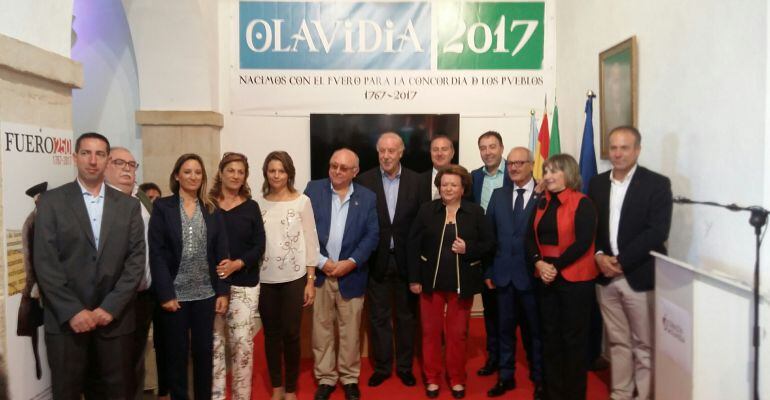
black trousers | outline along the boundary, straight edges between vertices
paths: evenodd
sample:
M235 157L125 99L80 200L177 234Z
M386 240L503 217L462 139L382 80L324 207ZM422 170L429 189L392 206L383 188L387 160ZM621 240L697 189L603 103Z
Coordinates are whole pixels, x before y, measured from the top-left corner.
M100 383L96 388L91 387L89 391L98 399L126 399L132 397L132 333L115 337L101 337L97 330L78 334L45 334L45 339L48 361L51 370L52 392L53 400L80 400L88 384L94 379Z
M578 282L569 282L558 276L556 280L548 285L538 282L543 343L544 373L544 385L547 400L582 400L586 398L588 360L586 354L590 321L591 304L595 296L594 281Z
M261 283L258 307L264 331L265 351L271 383L273 388L284 386L287 393L292 393L296 391L299 372L300 352L300 338L302 311L304 300L304 291L307 281L307 275L299 279L284 283ZM282 363L285 369L285 385L282 377Z
M496 290L487 288L485 284L481 292L486 336L487 362L493 365L498 365L500 357L499 334L499 323L498 318L499 312L498 307L497 294Z
M163 342L165 335L163 328L164 325L163 310L157 300L153 310L152 320L153 336L153 343L155 352L156 370L157 382L158 386L157 391L157 396L168 396L169 394L167 370L168 370L168 359Z
M216 295L207 299L185 302L180 302L181 308L175 312L162 311L163 327L163 337L162 342L167 359L166 372L168 387L172 400L186 400L190 397L187 392L187 369L188 351L192 351L194 399L210 399L212 385L213 327Z
M131 397L137 400L142 400L145 378L145 362L146 346L150 327L153 317L153 313L156 306L156 301L154 295L148 290L137 293L137 297L135 303L136 329L133 335L133 344L134 348L132 356L132 360L134 375L132 386L135 395Z
M369 312L369 317L371 325L370 336L374 359L374 371L390 375L393 367L394 350L394 330L395 336L396 370L400 372L412 372L416 328L418 323L416 313L419 298L410 291L407 279L400 274L394 255L390 254L388 258L388 265L385 277L381 282L370 276L367 289Z

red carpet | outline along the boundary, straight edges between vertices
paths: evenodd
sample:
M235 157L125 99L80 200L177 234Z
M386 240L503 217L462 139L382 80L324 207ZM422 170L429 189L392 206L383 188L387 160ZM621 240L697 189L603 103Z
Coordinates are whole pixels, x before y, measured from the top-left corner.
M485 360L484 347L484 327L482 318L471 318L467 370L469 379L466 386L466 399L473 400L487 399L486 391L496 383L496 375L481 378L474 373L482 366ZM421 368L418 362L415 362L414 372L418 379L417 387L404 387L395 375L376 388L367 387L366 383L373 370L368 358L363 358L359 387L362 393L362 400L387 400L426 399L420 376ZM264 352L264 340L261 331L255 339L255 364L252 399L269 399L272 391L267 370ZM529 380L525 355L519 341L517 356L516 381L519 387L501 399L531 399L533 388ZM299 400L312 400L316 386L312 370L312 359L302 359L298 393ZM587 400L608 399L608 371L597 374L589 372ZM453 399L448 387L442 385L440 399ZM344 395L339 385L331 397L332 400L344 400Z

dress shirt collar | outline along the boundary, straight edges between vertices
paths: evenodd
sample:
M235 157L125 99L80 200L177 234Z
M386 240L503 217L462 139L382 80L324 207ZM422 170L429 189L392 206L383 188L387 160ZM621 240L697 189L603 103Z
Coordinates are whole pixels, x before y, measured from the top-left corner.
M351 197L354 191L354 184L351 182L348 187L348 190L345 197L341 202L342 203L349 200ZM338 193L330 182L330 189L333 194L339 198Z
M514 187L515 185L514 191L517 189L525 189L527 193L528 192L533 192L534 190L535 185L534 180L531 176L529 180L524 186L519 186L514 183Z
M486 175L492 177L492 176L496 176L502 173L504 173L505 169L505 159L502 159L495 175L490 174L487 169L486 165L484 165L482 169L485 174Z
M76 180L80 188L83 195L88 195L93 197L90 192L83 184L78 177ZM100 185L99 193L98 197L103 198L104 198L105 194L105 185L103 180Z
M395 177L391 178L383 169L384 168L380 167L381 176L384 178L386 178L392 181L398 179L400 179L400 176L402 171L402 167L400 163L399 164L399 165L397 173L396 172Z
M626 175L623 180L618 180L614 178L614 169L610 171L610 181L615 184L624 185L626 185L630 182L634 175L637 169L638 164L639 163L635 164L634 165Z

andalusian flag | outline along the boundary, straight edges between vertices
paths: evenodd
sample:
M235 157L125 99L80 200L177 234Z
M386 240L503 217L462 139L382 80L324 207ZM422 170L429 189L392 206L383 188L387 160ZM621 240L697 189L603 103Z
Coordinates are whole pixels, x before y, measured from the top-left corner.
M558 115L558 107L559 106L555 105L553 115L553 121L551 130L550 143L548 154L549 157L555 154L561 153L560 142L559 128Z
M544 115L538 136L538 140L534 156L534 165L533 174L536 180L542 179L543 172L542 170L544 162L548 158L549 144L549 134L547 110Z

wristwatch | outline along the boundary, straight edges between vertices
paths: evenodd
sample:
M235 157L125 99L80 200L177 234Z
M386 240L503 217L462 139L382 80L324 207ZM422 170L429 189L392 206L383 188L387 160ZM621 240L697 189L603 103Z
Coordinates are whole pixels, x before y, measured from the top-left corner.
M307 277L307 279L313 281L311 280L315 280L316 276L315 278L315 275L308 274Z

